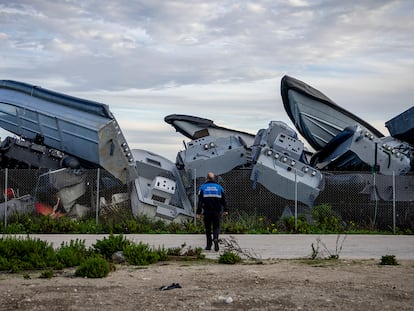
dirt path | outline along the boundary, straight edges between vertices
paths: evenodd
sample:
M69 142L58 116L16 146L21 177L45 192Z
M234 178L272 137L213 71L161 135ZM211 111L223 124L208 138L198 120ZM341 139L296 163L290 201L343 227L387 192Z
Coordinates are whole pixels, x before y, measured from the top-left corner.
M30 272L30 279L25 279L22 274L0 274L0 310L175 310L334 310L412 310L414 303L414 261L403 261L397 266L382 266L373 260L348 260L312 262L308 260L280 260L276 261L266 261L262 264L245 264L227 265L210 262L169 262L143 267L120 265L108 277L101 279L74 278L74 270L66 270L49 279L39 279L40 272ZM160 286L179 283L182 288L160 291Z

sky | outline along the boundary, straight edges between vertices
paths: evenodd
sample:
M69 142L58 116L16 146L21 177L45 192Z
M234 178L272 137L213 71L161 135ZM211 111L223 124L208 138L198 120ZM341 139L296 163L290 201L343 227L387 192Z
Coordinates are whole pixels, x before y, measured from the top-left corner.
M169 114L186 114L213 120L217 125L254 134L260 129L267 128L270 120L283 121L296 130L284 110L280 93L280 79L287 74L318 89L337 104L368 122L387 136L386 121L413 106L414 88L414 1L408 0L395 1L375 0L346 1L340 0L258 0L252 1L234 0L184 1L130 0L119 1L107 0L0 0L0 79L20 81L55 91L107 104L117 120L131 148L147 150L165 157L173 161L187 139L163 120Z

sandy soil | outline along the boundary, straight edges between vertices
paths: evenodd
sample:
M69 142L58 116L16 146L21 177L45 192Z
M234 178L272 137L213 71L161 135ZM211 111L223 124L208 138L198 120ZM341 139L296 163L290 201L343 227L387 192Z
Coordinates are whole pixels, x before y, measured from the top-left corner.
M39 279L40 271L29 272L30 279L24 278L24 274L0 274L0 310L216 310L220 309L229 310L413 310L414 302L414 261L402 261L396 266L382 266L373 260L356 261L346 260L326 260L322 261L292 260L265 261L260 264L246 263L231 265L220 264L212 260L199 262L185 261L170 261L145 267L117 265L116 270L110 273L108 277L100 279L74 278L74 269L59 271L52 279ZM161 291L160 287L178 282L182 287Z

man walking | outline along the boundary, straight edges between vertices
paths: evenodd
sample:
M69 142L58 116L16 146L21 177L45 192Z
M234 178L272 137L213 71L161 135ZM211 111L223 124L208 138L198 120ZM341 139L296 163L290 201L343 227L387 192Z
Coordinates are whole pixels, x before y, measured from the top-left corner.
M228 214L227 205L223 187L215 182L215 173L209 172L206 178L206 182L200 187L198 194L198 204L196 214L197 219L200 219L202 211L203 211L204 220L207 242L205 250L210 250L214 241L214 250L219 251L219 235L221 216Z

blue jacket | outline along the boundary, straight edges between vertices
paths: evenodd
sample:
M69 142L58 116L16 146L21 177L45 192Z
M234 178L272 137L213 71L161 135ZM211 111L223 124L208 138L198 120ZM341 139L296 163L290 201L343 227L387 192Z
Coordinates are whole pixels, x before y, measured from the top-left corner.
M200 188L198 194L198 202L196 214L201 214L201 211L204 210L204 213L210 211L214 212L218 212L227 211L227 205L223 187L215 182L211 181L206 181Z

